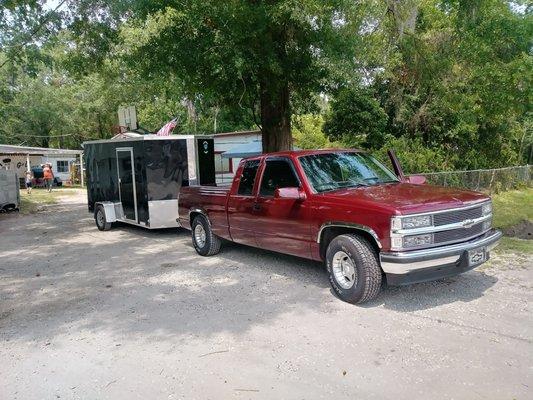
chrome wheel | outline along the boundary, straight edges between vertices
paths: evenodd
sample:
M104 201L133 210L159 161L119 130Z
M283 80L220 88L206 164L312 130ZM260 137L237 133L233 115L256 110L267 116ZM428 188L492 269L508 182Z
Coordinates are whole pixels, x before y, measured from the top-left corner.
M98 226L103 227L105 223L105 219L104 212L103 213L102 209L99 209L97 213L96 218Z
M196 243L198 247L202 248L205 246L206 242L206 233L204 228L202 224L198 223L194 229L194 238Z
M332 269L335 279L340 286L344 289L349 289L356 284L357 277L356 272L355 263L348 254L343 251L337 251L334 255L332 261Z

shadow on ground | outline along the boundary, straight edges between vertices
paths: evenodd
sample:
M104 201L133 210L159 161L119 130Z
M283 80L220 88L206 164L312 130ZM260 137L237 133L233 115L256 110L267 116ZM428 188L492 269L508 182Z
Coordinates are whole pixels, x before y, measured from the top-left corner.
M475 270L454 277L428 282L397 287L383 285L382 290L378 298L361 306L365 308L370 308L381 306L391 310L402 312L409 312L427 309L455 302L462 302L466 303L477 299L483 295L485 291L495 285L498 280L496 277Z
M84 203L53 206L39 214L14 216L4 219L0 226L0 335L6 339L47 340L54 336L75 330L110 331L117 336L137 334L148 340L151 336L168 337L188 335L206 337L221 332L240 333L269 322L284 313L305 313L307 309L327 312L342 307L352 311L354 306L343 304L331 294L326 272L320 263L225 242L220 255L207 258L199 256L193 251L188 230L166 230L152 231L119 223L109 232L99 232ZM379 298L363 307L369 309L384 307L400 312L422 310L457 301L469 302L479 297L497 281L495 277L474 271L455 278L398 288L385 288Z

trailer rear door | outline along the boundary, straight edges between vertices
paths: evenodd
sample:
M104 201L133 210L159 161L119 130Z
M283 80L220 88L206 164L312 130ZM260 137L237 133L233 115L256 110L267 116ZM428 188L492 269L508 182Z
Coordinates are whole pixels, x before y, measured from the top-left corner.
M119 194L125 218L133 221L138 222L136 198L136 190L134 164L133 149L131 148L117 148L116 150L118 179L119 185Z

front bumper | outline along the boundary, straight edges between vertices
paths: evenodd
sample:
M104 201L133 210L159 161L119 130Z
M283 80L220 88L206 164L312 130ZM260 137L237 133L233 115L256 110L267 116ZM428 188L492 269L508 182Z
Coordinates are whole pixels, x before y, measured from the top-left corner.
M439 279L459 274L474 268L482 264L482 263L470 265L468 258L468 251L481 248L485 249L486 256L484 261L488 260L490 251L497 245L502 235L501 231L494 229L470 241L457 244L434 248L413 251L399 252L386 252L380 254L381 266L387 277L387 283L390 285L402 285Z

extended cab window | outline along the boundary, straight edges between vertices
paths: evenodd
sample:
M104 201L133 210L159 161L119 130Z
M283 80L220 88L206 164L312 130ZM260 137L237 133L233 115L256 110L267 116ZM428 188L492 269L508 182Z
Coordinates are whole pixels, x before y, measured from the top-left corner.
M262 196L273 196L276 189L280 188L295 187L299 187L299 182L292 167L288 160L267 160L261 183L260 194Z
M258 168L260 163L259 160L253 160L246 162L242 173L239 185L238 191L238 195L242 195L249 196L253 194L253 189L256 176Z

